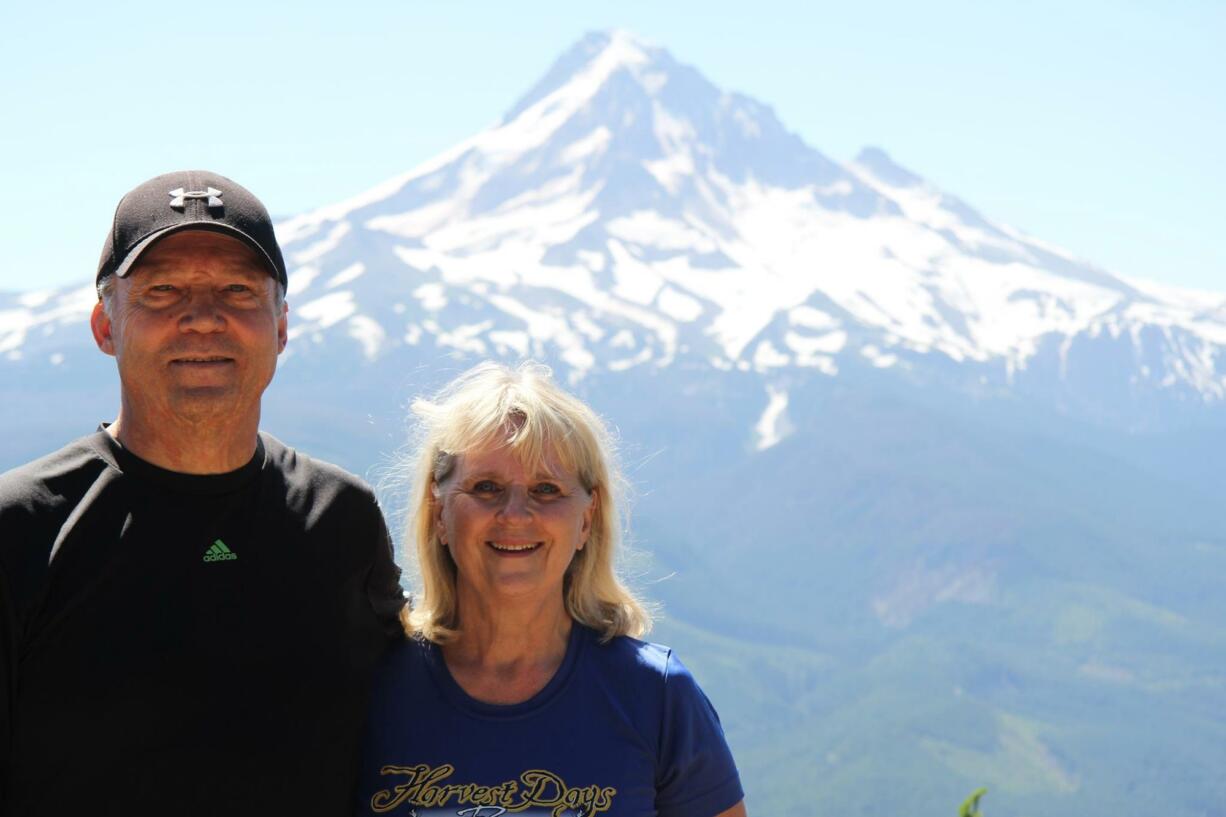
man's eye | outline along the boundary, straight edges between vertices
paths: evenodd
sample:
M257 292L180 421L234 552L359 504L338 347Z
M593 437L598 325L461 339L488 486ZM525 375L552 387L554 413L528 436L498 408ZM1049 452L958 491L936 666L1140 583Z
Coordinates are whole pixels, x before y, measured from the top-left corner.
M151 286L149 291L160 293L174 292L175 288L174 285L168 284L159 284Z
M250 286L243 284L231 284L226 287L227 292L238 293L247 293L252 291Z

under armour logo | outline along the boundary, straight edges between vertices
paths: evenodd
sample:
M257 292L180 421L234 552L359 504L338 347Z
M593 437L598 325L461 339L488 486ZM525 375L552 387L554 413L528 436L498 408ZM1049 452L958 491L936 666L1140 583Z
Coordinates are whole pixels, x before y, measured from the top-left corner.
M171 197L170 207L180 211L185 209L187 199L207 199L207 207L211 209L224 207L221 197L223 191L209 187L203 191L187 191L183 188L177 188L168 192Z

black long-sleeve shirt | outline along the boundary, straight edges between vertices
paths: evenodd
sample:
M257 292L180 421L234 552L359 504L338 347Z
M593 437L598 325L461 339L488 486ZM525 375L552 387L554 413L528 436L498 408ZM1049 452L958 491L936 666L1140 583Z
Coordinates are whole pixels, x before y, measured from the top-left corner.
M357 748L372 667L399 630L396 619L403 601L386 526L371 491L341 469L308 458L262 434L251 462L232 473L204 476L173 473L141 461L102 430L0 478L0 815L342 815L350 808Z

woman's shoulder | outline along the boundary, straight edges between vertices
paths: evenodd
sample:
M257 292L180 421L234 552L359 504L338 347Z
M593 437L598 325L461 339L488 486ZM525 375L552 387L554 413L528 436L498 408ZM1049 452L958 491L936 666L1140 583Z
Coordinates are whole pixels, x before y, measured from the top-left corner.
M588 651L596 655L598 677L596 685L604 682L620 713L633 723L656 758L656 808L660 815L720 814L742 800L744 795L717 713L690 673L669 646L621 636Z
M641 666L646 670L662 670L672 652L671 648L665 645L628 636L615 636L607 640L603 639L600 633L592 628L576 624L584 630L584 635L604 660L614 663Z
M642 640L628 636L617 636L602 642L597 632L588 630L593 662L598 665L601 671L624 682L648 685L659 688L672 684L675 679L690 679L690 674L671 647L659 643Z

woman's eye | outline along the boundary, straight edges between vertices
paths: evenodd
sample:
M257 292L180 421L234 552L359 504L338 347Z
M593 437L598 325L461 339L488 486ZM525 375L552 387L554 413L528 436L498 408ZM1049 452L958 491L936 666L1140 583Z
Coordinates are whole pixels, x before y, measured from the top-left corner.
M538 494L551 495L555 495L560 494L561 490L560 487L552 483L539 483L534 488L534 492Z
M498 489L497 484L491 480L482 480L475 483L472 487L472 491L476 493L495 493Z

